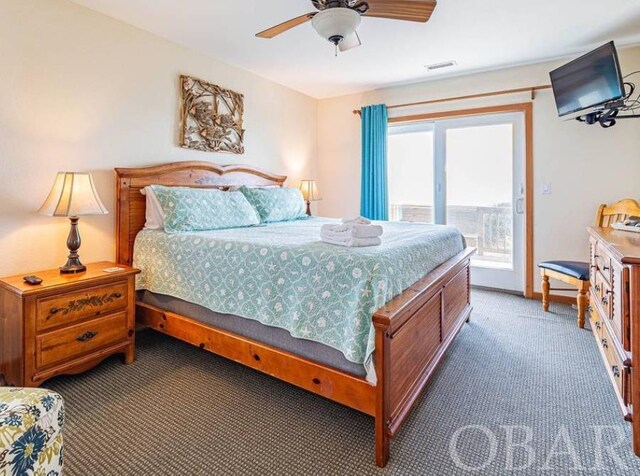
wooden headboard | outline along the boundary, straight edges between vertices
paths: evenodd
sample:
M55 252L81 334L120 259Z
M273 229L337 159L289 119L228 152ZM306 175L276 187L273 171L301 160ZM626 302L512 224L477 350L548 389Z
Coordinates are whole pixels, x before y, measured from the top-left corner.
M143 188L149 185L182 186L202 188L227 189L232 186L249 185L273 185L282 186L288 177L270 174L248 166L220 166L205 162L180 162L163 165L141 168L116 168L117 181L116 234L116 261L121 264L132 265L133 257L133 245L138 232L143 229L145 223L146 201L145 197L140 193Z

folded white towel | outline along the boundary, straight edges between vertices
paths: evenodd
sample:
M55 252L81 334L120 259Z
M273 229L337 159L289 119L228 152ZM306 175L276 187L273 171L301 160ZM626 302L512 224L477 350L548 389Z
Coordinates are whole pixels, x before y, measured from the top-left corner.
M345 224L341 225L336 225L326 224L321 227L321 233L332 238L348 237L361 238L373 238L382 236L384 230L382 226L378 225Z
M368 219L360 216L354 218L344 219L341 221L345 224L353 224L370 225L372 222Z
M351 238L347 240L336 240L328 238L329 237L321 237L323 242L334 245L346 247L364 247L377 246L381 245L381 239L376 237L377 238Z

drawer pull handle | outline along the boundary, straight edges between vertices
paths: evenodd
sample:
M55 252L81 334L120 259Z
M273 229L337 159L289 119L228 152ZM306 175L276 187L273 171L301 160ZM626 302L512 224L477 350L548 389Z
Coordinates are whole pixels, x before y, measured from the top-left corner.
M608 305L608 300L606 296L603 296L601 300L602 304L604 305Z
M620 378L620 370L618 366L617 365L613 365L615 366L612 366L612 372L614 377L616 378Z
M595 289L596 292L600 292L600 286L597 284L596 284L594 289Z
M598 320L595 324L596 329L600 330L601 329L601 325L599 321Z
M611 268L609 266L603 266L603 271L607 271Z
M97 336L98 332L89 331L76 338L77 341L82 342L87 342L91 340Z
M52 308L51 307L50 314L53 315L54 315L61 311L61 309L56 307Z
M608 343L607 339L603 338L601 339L601 343L604 349L608 348Z
M114 296L116 299L120 299L122 296L122 294L120 293L115 293Z
M592 305L588 305L587 308L588 312L593 312L594 310Z

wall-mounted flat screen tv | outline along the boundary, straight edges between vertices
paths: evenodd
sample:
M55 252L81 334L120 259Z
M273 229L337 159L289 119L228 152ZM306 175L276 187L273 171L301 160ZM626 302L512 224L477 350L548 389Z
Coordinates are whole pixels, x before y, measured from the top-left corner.
M559 115L563 116L621 99L624 95L624 85L616 49L613 41L612 41L555 70L550 73L553 90Z

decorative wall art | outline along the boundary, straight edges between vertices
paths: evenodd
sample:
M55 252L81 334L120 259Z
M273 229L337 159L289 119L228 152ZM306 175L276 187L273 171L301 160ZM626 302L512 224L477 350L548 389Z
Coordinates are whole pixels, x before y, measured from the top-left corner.
M243 122L244 106L244 95L198 79L182 75L181 80L181 132L180 145L185 148L211 152L225 152L237 154L244 154L243 140L244 136Z

